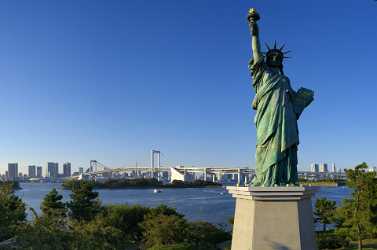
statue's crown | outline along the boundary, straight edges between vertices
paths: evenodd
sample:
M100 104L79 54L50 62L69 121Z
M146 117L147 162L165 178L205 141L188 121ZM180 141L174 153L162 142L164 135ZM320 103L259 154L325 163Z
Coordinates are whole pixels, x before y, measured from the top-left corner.
M285 58L290 58L285 55L291 52L289 51L283 51L283 50L285 46L284 44L279 48L278 48L276 40L272 49L266 42L266 46L268 50L266 53L266 57L273 56L271 55L276 55L283 60Z

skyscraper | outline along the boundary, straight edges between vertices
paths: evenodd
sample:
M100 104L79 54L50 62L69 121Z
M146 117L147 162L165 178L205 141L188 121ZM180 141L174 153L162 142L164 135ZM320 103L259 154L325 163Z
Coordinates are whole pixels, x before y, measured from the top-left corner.
M336 170L336 166L334 162L331 167L331 172L336 173L337 171Z
M18 163L9 163L8 166L8 179L11 180L16 180L18 177Z
M37 176L35 177L42 178L42 168L43 167L39 166L37 168Z
M53 180L56 180L58 176L58 163L50 162L48 162L47 165L47 177Z
M310 166L310 171L316 173L320 172L319 171L319 165L316 163L312 163Z
M71 175L71 163L69 162L67 162L63 164L63 176L66 177L70 177Z
M328 172L328 164L326 163L322 163L320 166L320 172L323 173Z
M29 165L28 168L28 176L32 178L35 177L36 177L36 166L34 165Z

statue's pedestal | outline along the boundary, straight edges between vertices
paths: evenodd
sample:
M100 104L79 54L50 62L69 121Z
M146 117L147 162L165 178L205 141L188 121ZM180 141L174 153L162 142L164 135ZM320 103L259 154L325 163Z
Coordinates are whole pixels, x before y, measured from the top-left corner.
M232 244L231 250L317 250L314 236L313 215L311 197L316 188L308 187L227 187L228 190L236 200L236 207L234 220Z

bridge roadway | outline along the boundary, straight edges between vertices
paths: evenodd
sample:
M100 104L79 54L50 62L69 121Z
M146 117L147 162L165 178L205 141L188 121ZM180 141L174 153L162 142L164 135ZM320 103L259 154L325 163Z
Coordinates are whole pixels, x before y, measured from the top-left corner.
M89 169L85 173L94 177L103 177L110 178L115 175L120 175L132 173L131 176L155 177L159 178L167 174L171 180L176 178L177 172L179 176L178 179L185 178L186 174L196 175L197 174L201 175L205 181L209 175L213 181L217 180L221 180L223 176L231 175L233 180L237 175L237 179L240 184L242 178L243 179L250 180L254 176L255 170L248 168L242 168L220 167L206 167L184 166L168 167L164 166L148 167L142 166L138 166L115 168L110 168L97 161L91 160ZM173 179L172 175L175 176Z
M189 173L196 173L219 174L236 174L240 173L245 174L254 174L255 170L248 168L233 168L229 167L225 168L219 167L192 167L178 166L173 168L182 172ZM141 167L130 167L114 168L110 168L106 167L97 169L89 172L88 173L92 174L115 173L139 172L171 172L171 167L162 166L159 168L145 167Z

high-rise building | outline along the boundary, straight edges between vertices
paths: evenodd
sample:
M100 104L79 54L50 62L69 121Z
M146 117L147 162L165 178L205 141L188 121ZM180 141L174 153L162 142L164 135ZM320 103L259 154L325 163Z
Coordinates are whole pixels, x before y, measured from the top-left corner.
M8 179L11 180L16 180L18 177L18 163L9 163L8 166Z
M326 163L322 163L320 166L320 172L323 173L328 172L328 164Z
M335 163L332 163L331 168L331 172L336 173L337 171Z
M42 168L43 167L39 166L35 169L37 170L36 172L36 174L37 172L36 177L41 178L42 178Z
M319 171L319 164L315 163L312 163L310 166L310 171L316 173L320 172Z
M84 173L84 169L81 167L79 167L79 174L83 174Z
M71 175L71 163L69 162L67 162L63 164L63 176L66 177L70 177Z
M47 177L53 180L57 179L59 170L58 165L58 163L52 162L48 162L47 165Z
M36 177L36 166L34 165L29 165L28 168L28 176L32 178Z

